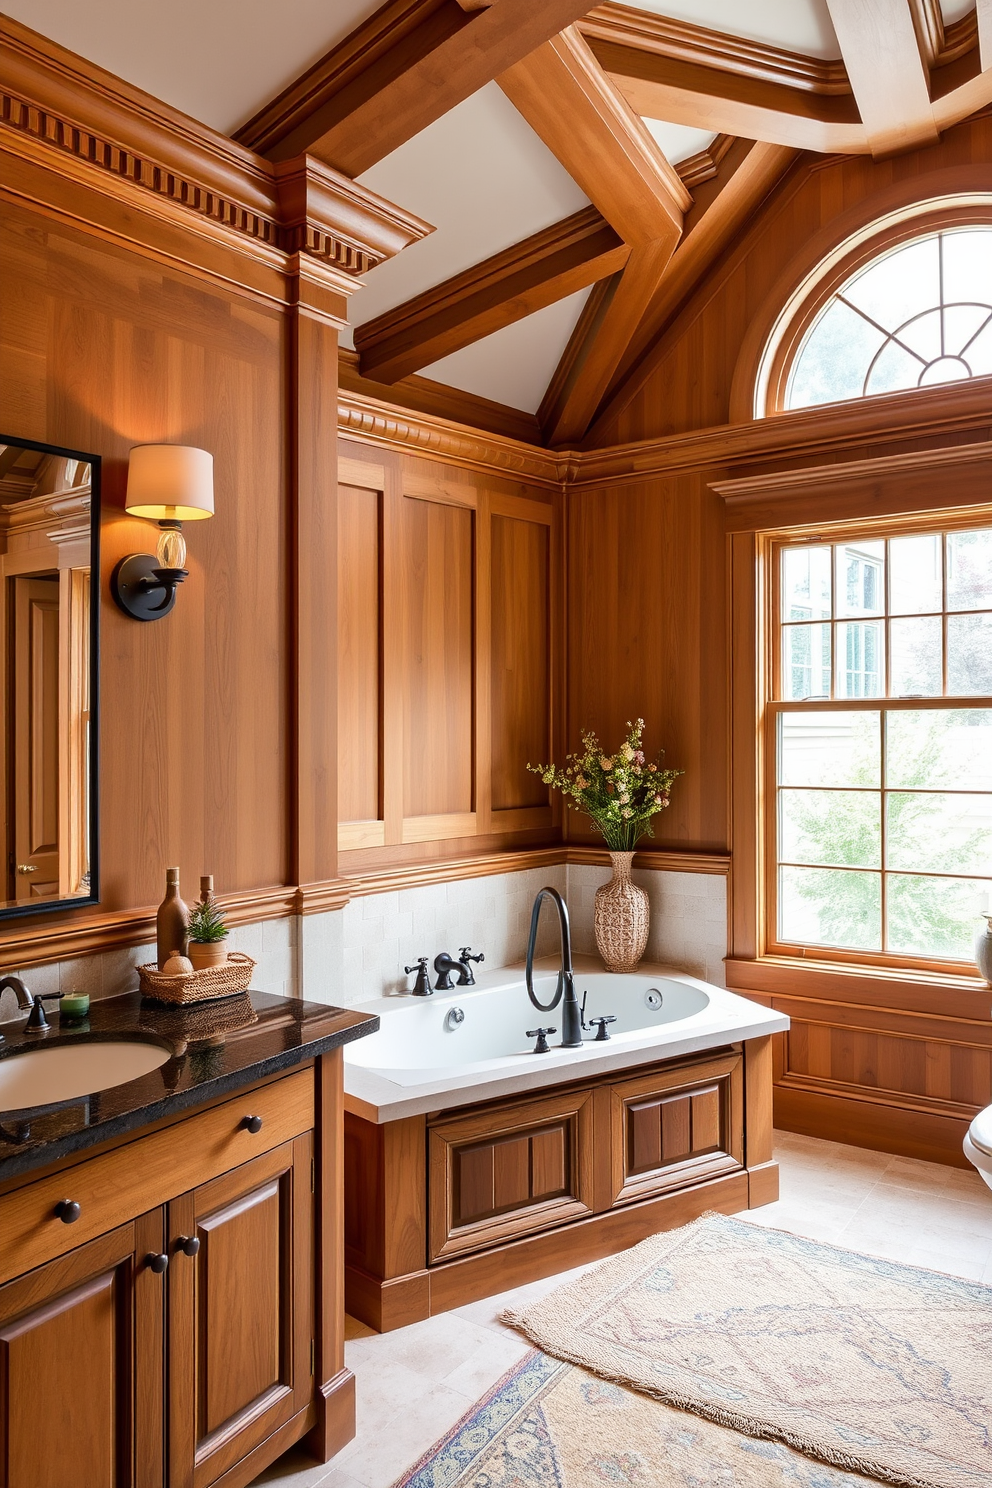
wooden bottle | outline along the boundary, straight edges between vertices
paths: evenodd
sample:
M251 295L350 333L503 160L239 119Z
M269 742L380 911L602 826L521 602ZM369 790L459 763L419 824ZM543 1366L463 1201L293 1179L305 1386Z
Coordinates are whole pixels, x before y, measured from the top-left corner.
M205 904L211 902L213 895L213 875L203 875L200 879L200 903Z
M166 873L166 895L158 910L156 923L157 935L157 964L161 969L172 954L185 955L189 912L179 893L179 868L167 868Z

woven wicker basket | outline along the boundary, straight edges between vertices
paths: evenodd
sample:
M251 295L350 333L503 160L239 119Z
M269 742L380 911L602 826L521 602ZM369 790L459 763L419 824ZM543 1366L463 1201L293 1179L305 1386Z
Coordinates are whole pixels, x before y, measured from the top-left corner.
M231 996L248 991L255 965L254 959L242 953L230 952L225 964L190 972L167 976L160 972L157 964L151 963L137 967L141 991L146 998L174 1005L187 1005Z

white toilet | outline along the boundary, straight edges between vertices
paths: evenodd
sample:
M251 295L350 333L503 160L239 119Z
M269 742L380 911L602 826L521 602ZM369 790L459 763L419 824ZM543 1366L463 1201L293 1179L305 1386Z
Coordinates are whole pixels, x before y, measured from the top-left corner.
M963 1141L963 1149L968 1159L976 1168L986 1183L992 1189L992 1106L989 1106L974 1119Z

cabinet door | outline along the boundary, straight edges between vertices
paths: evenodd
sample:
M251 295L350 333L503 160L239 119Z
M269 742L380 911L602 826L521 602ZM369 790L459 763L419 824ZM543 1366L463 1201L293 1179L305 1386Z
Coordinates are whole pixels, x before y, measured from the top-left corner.
M587 1215L593 1210L593 1091L585 1090L516 1102L435 1124L429 1133L430 1262L492 1245Z
M629 1202L740 1169L743 1162L743 1100L742 1057L735 1051L676 1069L660 1070L611 1085L611 1129L613 1204Z
M308 1133L169 1203L168 1223L170 1247L169 1327L169 1488L205 1488L310 1402L311 1388L313 1236L312 1141Z
M0 1485L4 1488L65 1488L69 1483L104 1488L162 1488L164 1460L162 1434L164 1369L163 1344L164 1278L146 1266L145 1249L161 1248L162 1212L121 1227L0 1288Z

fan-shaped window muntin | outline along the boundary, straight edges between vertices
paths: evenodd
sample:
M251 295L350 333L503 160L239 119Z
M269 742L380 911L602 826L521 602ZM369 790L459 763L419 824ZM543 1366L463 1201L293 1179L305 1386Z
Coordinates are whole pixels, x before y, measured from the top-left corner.
M785 408L792 409L952 382L992 374L992 225L982 224L928 232L881 253L848 277L821 309L800 344L787 382Z

